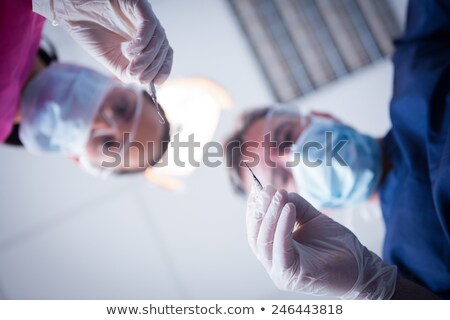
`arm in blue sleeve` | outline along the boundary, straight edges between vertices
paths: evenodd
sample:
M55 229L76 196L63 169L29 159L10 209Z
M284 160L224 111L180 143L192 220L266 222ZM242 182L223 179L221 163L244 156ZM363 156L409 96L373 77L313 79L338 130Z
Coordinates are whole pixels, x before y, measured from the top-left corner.
M401 41L422 41L426 42L443 40L443 38L448 39L450 32L450 0L410 0L409 2L407 18L407 24L405 34Z
M403 36L395 42L396 50L394 57L395 72L394 85L394 97L404 96L408 92L413 92L418 90L430 96L431 92L425 92L427 89L431 91L437 84L442 73L450 65L450 0L409 0L406 29ZM425 83L426 88L422 88Z
M448 187L450 179L450 0L409 0L406 31L403 37L396 41L396 51L393 59L395 68L393 98L391 102L390 110L392 125L392 134L395 138L397 148L401 154L402 164L407 166L411 172L417 175L422 175L431 182L434 203L440 223L450 244L450 191Z

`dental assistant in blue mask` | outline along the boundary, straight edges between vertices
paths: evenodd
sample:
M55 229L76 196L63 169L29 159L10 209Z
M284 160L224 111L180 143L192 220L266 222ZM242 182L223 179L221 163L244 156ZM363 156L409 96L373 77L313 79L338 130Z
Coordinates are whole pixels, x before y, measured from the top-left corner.
M254 111L244 116L241 125L229 141L228 162L234 187L241 193L250 193L247 209L247 231L250 247L277 287L283 290L316 295L330 295L344 299L417 299L450 298L450 1L422 1L410 0L405 35L396 42L394 87L390 110L392 129L383 139L377 140L357 132L333 119L316 121L316 116L301 116L295 112L281 112L275 116L271 108ZM378 193L386 228L382 259L362 245L352 232L324 215L314 207L331 207L353 203L372 198ZM251 148L242 152L236 151L237 146L247 141L255 141L261 144L269 131L278 145L277 156L272 158L276 165L261 165L264 161L252 168L259 179L267 185L261 192L252 187L252 177L240 162L248 161L249 166L257 154L263 160L272 154L260 148ZM293 157L293 151L301 151L308 142L313 147L311 157L302 168L286 166ZM345 140L351 141L339 150L340 155L330 160L317 145L336 145ZM314 167L317 160L330 164L329 168ZM326 139L326 131L334 133L333 138ZM342 167L341 160L348 165Z

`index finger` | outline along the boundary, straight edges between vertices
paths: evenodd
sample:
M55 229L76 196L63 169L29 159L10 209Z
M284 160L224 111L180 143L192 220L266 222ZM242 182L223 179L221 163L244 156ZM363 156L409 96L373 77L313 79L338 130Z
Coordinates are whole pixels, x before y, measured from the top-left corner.
M155 37L156 30L161 27L157 18L152 11L151 4L147 1L134 1L134 4L127 4L121 3L122 6L127 6L121 10L125 13L128 21L124 24L128 24L130 29L134 31L133 41L129 45L127 49L129 54L136 55L151 45L152 38Z

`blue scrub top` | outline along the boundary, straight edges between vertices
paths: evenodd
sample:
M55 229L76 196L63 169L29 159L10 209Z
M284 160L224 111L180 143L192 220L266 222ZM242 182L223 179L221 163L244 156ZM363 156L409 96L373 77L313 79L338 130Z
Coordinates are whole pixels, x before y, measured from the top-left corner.
M392 162L393 167L380 188L381 203L386 226L386 236L384 246L384 261L398 266L400 274L422 284L443 298L450 298L450 103L450 0L409 0L408 19L405 35L396 42L396 52L394 56L395 77L394 82L394 92L390 108L392 128L384 140L386 154Z

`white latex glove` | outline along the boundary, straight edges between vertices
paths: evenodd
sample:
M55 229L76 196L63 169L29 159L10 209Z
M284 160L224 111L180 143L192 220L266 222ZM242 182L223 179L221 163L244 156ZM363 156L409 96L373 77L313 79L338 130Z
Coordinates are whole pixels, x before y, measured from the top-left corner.
M389 299L394 293L397 274L397 267L387 265L375 254L363 246L351 231L319 212L300 196L294 193L288 194L285 190L276 191L271 185L259 192L253 189L248 199L247 212L247 230L249 243L254 253L263 265L277 287L282 290L317 295L331 295L344 299Z
M147 0L33 0L33 11L63 26L79 44L123 81L140 83L146 85L153 81L159 85L166 80L171 70L173 58L173 51L169 44L164 31ZM128 59L122 52L123 43L129 43L126 48Z

